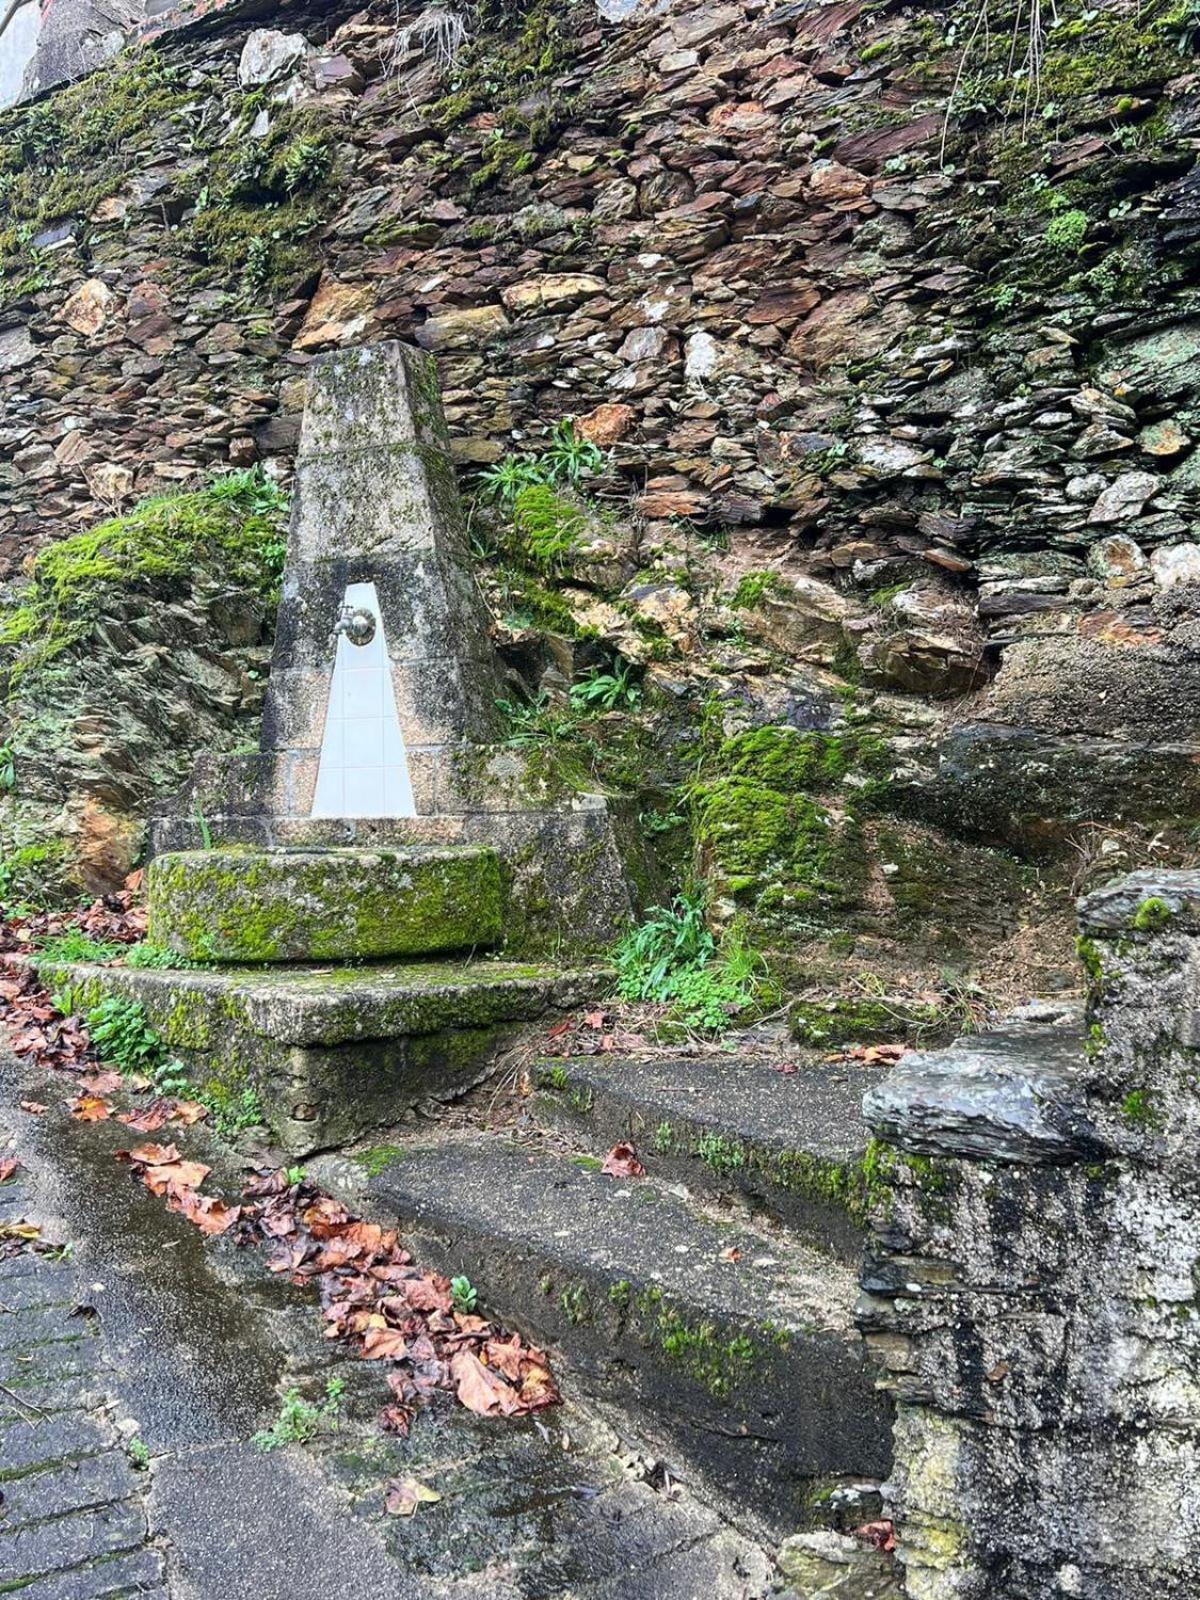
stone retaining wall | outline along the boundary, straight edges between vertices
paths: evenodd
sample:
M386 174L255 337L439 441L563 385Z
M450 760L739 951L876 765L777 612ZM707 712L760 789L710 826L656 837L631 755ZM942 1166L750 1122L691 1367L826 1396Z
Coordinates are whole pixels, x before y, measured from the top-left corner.
M1200 873L1134 873L1080 902L1081 952L1091 982L1084 1030L1062 1010L1032 1006L1002 1034L961 1041L949 1051L913 1058L867 1099L867 1116L892 1152L888 1190L859 1317L899 1403L891 1500L911 1600L1024 1600L1061 1595L1113 1600L1193 1596L1200 1582L1200 1180L1197 1169L1200 961Z

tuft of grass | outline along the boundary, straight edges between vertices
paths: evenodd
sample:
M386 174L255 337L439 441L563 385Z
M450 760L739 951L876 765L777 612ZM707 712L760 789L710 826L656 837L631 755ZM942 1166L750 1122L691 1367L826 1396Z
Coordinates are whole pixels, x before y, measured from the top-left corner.
M78 929L68 929L60 933L46 938L39 943L34 964L64 962L103 963L111 961L123 955L127 947L116 942L95 940Z

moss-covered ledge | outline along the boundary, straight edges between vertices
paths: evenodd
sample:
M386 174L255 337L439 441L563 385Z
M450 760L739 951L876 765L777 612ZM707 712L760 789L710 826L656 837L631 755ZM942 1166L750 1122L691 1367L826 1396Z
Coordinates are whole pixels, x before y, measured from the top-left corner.
M426 847L395 851L336 850L316 852L225 849L179 852L156 857L148 873L150 941L189 959L237 962L368 959L429 954L494 946L502 931L503 892L499 861L495 851L481 847Z

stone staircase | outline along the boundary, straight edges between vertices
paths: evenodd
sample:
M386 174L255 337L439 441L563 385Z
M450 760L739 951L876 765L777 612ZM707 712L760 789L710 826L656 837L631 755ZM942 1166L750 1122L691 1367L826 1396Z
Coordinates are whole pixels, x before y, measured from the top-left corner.
M528 1128L434 1130L395 1146L320 1158L308 1168L315 1179L369 1218L400 1227L412 1252L450 1275L469 1276L487 1307L556 1349L563 1375L587 1399L618 1410L676 1474L695 1480L745 1528L774 1540L802 1528L868 1520L891 1457L891 1417L852 1322L866 1191L861 1094L880 1074L828 1068L789 1078L758 1062L605 1058L542 1062ZM599 1170L610 1145L631 1137L648 1170L644 1178L613 1177Z

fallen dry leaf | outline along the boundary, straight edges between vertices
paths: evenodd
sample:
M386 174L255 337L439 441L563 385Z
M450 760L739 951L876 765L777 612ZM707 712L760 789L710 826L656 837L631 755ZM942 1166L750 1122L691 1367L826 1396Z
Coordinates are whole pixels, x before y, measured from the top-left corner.
M437 1504L442 1498L439 1493L411 1478L391 1480L386 1489L385 1506L388 1514L406 1517L413 1516L419 1504Z
M47 1105L43 1103L31 1100L24 1100L19 1102L20 1109L32 1115L44 1115L49 1109Z
M605 1159L601 1169L602 1173L619 1177L634 1178L646 1176L646 1169L637 1157L633 1145L626 1143L619 1143L612 1148Z
M86 1122L96 1122L109 1119L112 1107L102 1098L96 1095L84 1094L69 1103L72 1118Z
M19 1169L20 1163L14 1158L0 1159L0 1185L9 1182Z
M476 1355L468 1350L460 1350L451 1357L449 1365L457 1397L464 1406L480 1415L511 1415L520 1408L519 1397L500 1375L486 1368Z
M895 1534L893 1521L887 1520L879 1520L861 1526L853 1530L854 1536L885 1552L892 1552L895 1547Z
M159 1132L168 1122L168 1108L161 1102L156 1102L140 1110L118 1114L116 1121L136 1131L146 1133Z
M169 1115L170 1122L184 1126L191 1126L208 1117L208 1108L198 1102L183 1100L175 1100L172 1105Z

